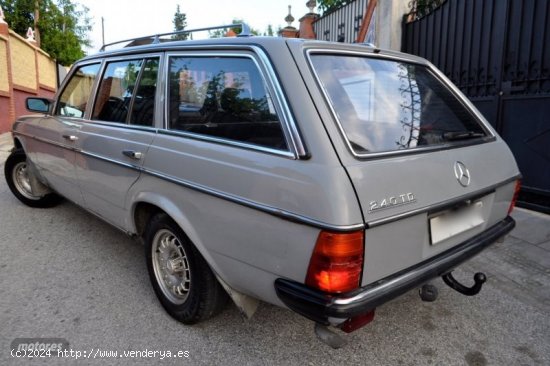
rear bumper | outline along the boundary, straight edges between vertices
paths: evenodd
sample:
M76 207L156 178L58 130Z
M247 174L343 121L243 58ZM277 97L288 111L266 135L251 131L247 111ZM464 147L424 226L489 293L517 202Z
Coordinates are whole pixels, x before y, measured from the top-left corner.
M346 319L369 312L378 306L414 288L418 287L434 278L449 272L457 266L480 252L511 231L515 226L515 221L509 216L483 232L445 252L439 254L425 261L369 285L347 293L331 295L297 282L280 278L275 281L275 287L277 295L286 306L300 314L316 322L328 325L330 318Z

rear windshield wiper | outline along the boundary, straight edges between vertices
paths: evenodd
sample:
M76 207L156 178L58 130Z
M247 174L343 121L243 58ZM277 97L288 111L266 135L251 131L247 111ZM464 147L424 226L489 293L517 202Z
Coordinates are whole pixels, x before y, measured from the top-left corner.
M448 132L444 132L442 135L443 139L450 141L460 140L467 139L483 137L485 136L485 134L480 132L472 131L452 131Z

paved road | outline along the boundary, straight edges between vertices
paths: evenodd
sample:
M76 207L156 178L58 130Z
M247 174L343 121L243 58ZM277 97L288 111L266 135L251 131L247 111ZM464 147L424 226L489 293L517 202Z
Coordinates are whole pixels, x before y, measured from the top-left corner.
M162 364L251 365L265 364L290 365L333 365L337 364L390 365L517 365L550 364L550 251L549 217L518 210L516 215L520 223L513 236L467 264L457 277L467 279L471 270L485 269L490 281L479 296L471 298L455 293L438 280L440 295L436 303L422 303L414 290L378 309L374 323L348 336L349 344L342 349L334 350L315 339L312 323L290 311L263 304L251 321L244 320L233 305L229 305L221 315L205 323L191 327L181 325L167 315L156 300L147 278L142 247L113 228L69 203L48 210L25 208L11 194L0 176L0 364L24 365L29 362L9 357L9 344L16 337L58 337L67 339L74 350L152 350L189 351L189 358L163 360ZM33 360L39 364L118 364L138 361L143 364L157 363L158 359L125 359L81 360L57 359ZM0 151L1 171L6 154Z

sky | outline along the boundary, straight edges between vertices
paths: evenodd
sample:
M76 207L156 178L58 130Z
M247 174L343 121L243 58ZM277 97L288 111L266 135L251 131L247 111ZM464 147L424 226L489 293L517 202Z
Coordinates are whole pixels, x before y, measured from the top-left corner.
M229 0L158 0L154 1L134 0L76 0L72 2L81 4L89 8L88 15L92 18L93 30L88 34L93 44L88 53L96 53L102 44L101 29L101 17L104 17L105 43L153 34L173 31L173 16L179 3L181 12L187 14L187 29L199 28L219 25L230 24L233 19L242 19L252 27L263 33L271 23L275 32L280 27L286 26L284 19L288 13L288 5L292 5L292 14L295 19L293 26L299 28L298 19L307 13L308 9L305 5L308 0Z

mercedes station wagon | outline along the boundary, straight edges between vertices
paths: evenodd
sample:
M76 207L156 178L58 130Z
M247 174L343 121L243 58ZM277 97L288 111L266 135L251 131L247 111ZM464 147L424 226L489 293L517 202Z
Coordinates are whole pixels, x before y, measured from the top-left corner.
M474 274L472 287L459 283L451 271L513 230L515 223L510 216L518 191L520 174L510 149L470 101L438 70L425 59L363 45L270 37L252 37L245 26L239 37L184 41L162 40L165 35L145 37L120 49L103 51L76 62L54 99L27 98L27 109L35 114L18 118L13 127L14 149L5 164L5 175L11 191L23 203L33 207L51 207L66 198L144 243L147 270L159 302L173 318L190 325L217 315L229 298L250 318L261 301L288 308L312 320L320 338L336 348L343 332L350 332L372 321L375 308L412 289L420 289L422 300L433 301L438 293L430 281L438 277L461 294L476 295L486 279L482 272Z

